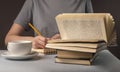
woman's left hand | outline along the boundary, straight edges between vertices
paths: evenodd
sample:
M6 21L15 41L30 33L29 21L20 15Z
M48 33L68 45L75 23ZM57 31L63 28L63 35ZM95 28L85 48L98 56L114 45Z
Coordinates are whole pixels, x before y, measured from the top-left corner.
M61 39L60 34L55 34L55 35L50 38L53 39L60 39L60 37Z

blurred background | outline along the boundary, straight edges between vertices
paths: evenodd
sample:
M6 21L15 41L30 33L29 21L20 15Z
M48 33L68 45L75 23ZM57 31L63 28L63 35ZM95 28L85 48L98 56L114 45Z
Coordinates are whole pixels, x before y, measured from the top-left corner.
M0 49L6 49L6 45L4 43L5 36L9 30L11 26L12 25L14 20L18 14L21 9L23 5L25 0L1 0L0 3ZM116 24L115 26L117 34L117 42L118 46L113 46L108 48L114 55L120 59L120 47L119 49L120 41L120 9L119 11L120 7L119 9L120 5L120 0L92 0L93 8L95 13L111 13L115 20L115 24ZM24 32L23 35L33 35L33 32L31 31L29 32Z

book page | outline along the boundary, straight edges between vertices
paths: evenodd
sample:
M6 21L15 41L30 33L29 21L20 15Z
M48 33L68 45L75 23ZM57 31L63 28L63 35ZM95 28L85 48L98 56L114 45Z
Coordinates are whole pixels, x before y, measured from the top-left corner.
M62 13L64 14L60 14L57 16L56 17L57 24L61 35L62 40L66 40L70 39L75 40L73 39L77 40L78 39L82 41L99 40L97 41L102 40L103 40L107 43L109 43L109 42L111 39L111 37L113 33L114 23L113 18L110 13Z
M66 16L64 16L55 20L57 20L58 27L61 35L61 37L63 40L72 39L87 40L103 40L103 36L106 36L104 35L103 34L103 30L105 34L104 23L104 18L98 17L89 16L83 15L84 16L80 15L82 16L77 15L73 16L75 15L71 16L73 15L69 16L64 17Z

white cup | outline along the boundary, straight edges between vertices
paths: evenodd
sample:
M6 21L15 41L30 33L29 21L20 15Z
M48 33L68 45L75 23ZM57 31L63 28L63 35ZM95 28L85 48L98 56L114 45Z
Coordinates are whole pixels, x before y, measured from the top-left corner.
M30 41L10 41L12 42L8 42L7 48L9 53L12 55L23 56L21 55L26 55L30 53L31 53L32 47L32 42Z

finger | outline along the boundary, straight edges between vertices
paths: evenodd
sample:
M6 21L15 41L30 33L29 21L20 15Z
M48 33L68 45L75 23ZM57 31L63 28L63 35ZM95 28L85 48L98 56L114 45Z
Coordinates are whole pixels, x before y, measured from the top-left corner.
M57 34L53 36L52 39L59 39L60 38L60 34Z
M47 42L49 40L51 40L51 38L47 38Z
M38 43L37 43L33 46L36 48L44 48L45 46Z
M44 42L47 42L47 38L46 38L42 36L38 38L40 39L40 40Z
M42 47L40 48L44 48L47 42L47 38L46 38L42 36L36 36L34 40L32 41L34 42L33 47L37 48Z
M45 45L47 41L45 39L45 42L43 38L43 41L41 38L37 38L35 41L36 44L39 44L44 46Z
M46 44L46 42L39 40L38 44L39 43L41 45L45 46Z

